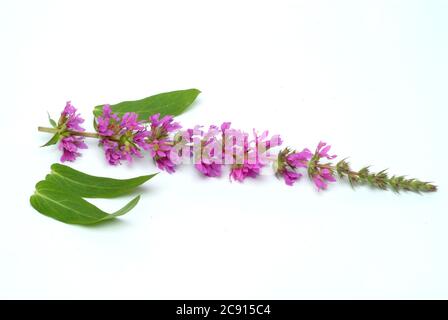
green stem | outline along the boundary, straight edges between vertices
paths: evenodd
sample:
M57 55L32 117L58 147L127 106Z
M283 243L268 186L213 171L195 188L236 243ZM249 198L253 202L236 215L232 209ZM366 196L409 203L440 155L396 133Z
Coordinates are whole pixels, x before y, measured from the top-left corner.
M38 130L40 132L53 133L57 133L59 130L55 128L40 127L39 125Z
M79 136L91 138L95 138L97 139L101 137L96 133L87 132L71 131L65 131L68 132L70 135ZM38 127L38 131L40 132L51 133L55 134L59 132L59 129L55 128L42 127Z

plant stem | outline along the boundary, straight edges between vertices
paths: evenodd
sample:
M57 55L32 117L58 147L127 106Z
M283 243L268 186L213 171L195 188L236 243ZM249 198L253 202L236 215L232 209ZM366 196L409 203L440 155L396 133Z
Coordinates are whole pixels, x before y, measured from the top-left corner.
M39 125L38 130L40 132L53 133L57 133L58 131L59 130L55 128L41 127Z
M98 134L96 133L87 132L73 131L67 131L70 135L86 137L91 138L100 138ZM60 131L56 128L40 127L38 127L38 131L41 132L51 133L55 134L59 132Z
M73 135L81 136L90 138L94 138L99 139L100 137L97 133L85 132L79 132L73 131L69 131L70 134Z

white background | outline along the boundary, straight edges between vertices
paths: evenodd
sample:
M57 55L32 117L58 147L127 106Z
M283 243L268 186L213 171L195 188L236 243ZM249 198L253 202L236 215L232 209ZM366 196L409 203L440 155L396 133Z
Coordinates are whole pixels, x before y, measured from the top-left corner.
M448 96L448 1L36 1L0 0L0 105L1 147L0 298L263 298L448 298L448 237L446 139ZM222 179L204 179L187 165L173 175L162 173L144 187L142 200L132 212L115 222L95 227L69 226L36 213L28 203L36 182L43 178L60 155L55 147L39 148L50 136L36 132L37 126L47 124L46 111L56 117L69 99L85 116L90 131L92 106L141 98L156 93L195 87L203 92L191 110L177 119L187 126L233 121L234 127L268 129L283 136L286 146L314 148L320 139L330 142L340 158L348 156L355 167L366 165L437 182L440 192L424 195L375 191L364 186L354 191L345 183L334 183L327 192L318 192L305 180L291 188L276 179L268 167L261 178L241 184ZM95 141L89 141L89 148L72 167L94 174L115 177L129 177L157 171L148 158L116 168L107 165ZM112 212L130 199L125 198L94 203Z

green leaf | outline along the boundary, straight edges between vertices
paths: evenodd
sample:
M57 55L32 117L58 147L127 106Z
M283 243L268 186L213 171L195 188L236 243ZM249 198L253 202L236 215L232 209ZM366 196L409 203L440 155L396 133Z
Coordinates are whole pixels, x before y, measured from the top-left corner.
M51 118L49 113L46 114L48 114L48 118L50 123L53 128L57 128L57 123Z
M176 116L182 114L194 101L200 92L198 89L188 89L186 90L182 90L163 93L151 96L140 100L130 101L125 101L111 106L112 111L121 116L127 112L136 112L139 116L139 120L148 120L149 117L154 114L160 113L161 116L168 115ZM102 112L103 104L95 107L93 112L95 116L99 116Z
M76 170L67 166L59 164L53 164L51 167L52 173L46 176L46 180L59 187L69 193L88 198L111 198L130 193L136 188L155 176L156 174L141 176L129 179L116 179L92 176Z
M56 144L57 143L58 143L60 136L59 132L58 134L57 132L47 143L41 146L41 147L45 147Z
M35 194L30 197L30 202L34 209L47 216L66 223L73 224L89 225L112 219L125 214L135 207L141 197L138 196L133 199L122 208L114 213L109 214L101 210L97 207L78 196L66 192L58 186L47 181L43 181L37 186Z
M95 198L110 198L125 194L133 191L139 186L153 177L155 174L128 179L123 180L92 176L60 164L53 164L51 167L52 171L45 180L37 182L35 193L31 196L30 201L32 207L42 214L66 223L77 224L93 224L115 218L128 212L135 207L141 196L137 196L121 209L114 213L110 214L103 211L84 199L82 197Z

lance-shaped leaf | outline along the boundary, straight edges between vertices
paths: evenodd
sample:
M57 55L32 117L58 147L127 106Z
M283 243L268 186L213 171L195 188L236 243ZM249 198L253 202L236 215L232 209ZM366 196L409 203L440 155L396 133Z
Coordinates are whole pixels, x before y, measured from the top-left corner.
M55 120L53 120L48 112L47 111L48 117L49 122L53 128L57 128L57 124Z
M39 212L45 215L60 221L71 224L79 224L86 225L93 224L112 219L125 214L135 207L141 197L138 196L133 199L122 208L114 213L108 214L92 204L76 195L68 193L57 185L55 185L47 181L41 181L36 187L35 194L31 196L30 201L31 205Z
M157 94L140 100L130 101L125 101L111 106L112 111L121 116L127 112L133 112L138 114L140 120L148 120L149 117L154 114L160 113L161 116L168 115L176 116L182 114L194 101L200 92L198 89L189 89L185 90L181 90ZM93 112L95 116L99 116L102 112L103 104L95 107Z
M41 147L45 147L53 145L59 142L60 136L59 132L58 134L57 132L48 142L41 146Z
M95 198L99 197L106 198L110 198L130 192L154 176L155 174L123 180L92 176L63 165L57 164L53 164L51 168L53 173L47 175L46 179L37 183L35 193L30 197L30 202L33 208L45 215L66 223L77 224L93 224L115 218L128 212L135 207L141 196L137 196L122 208L116 212L111 214L103 211L81 197L88 197Z
M92 176L61 164L53 164L51 167L51 174L47 175L46 181L58 186L67 193L75 194L81 197L90 198L111 198L130 193L136 188L155 176L156 174L141 176L129 179L116 179Z

